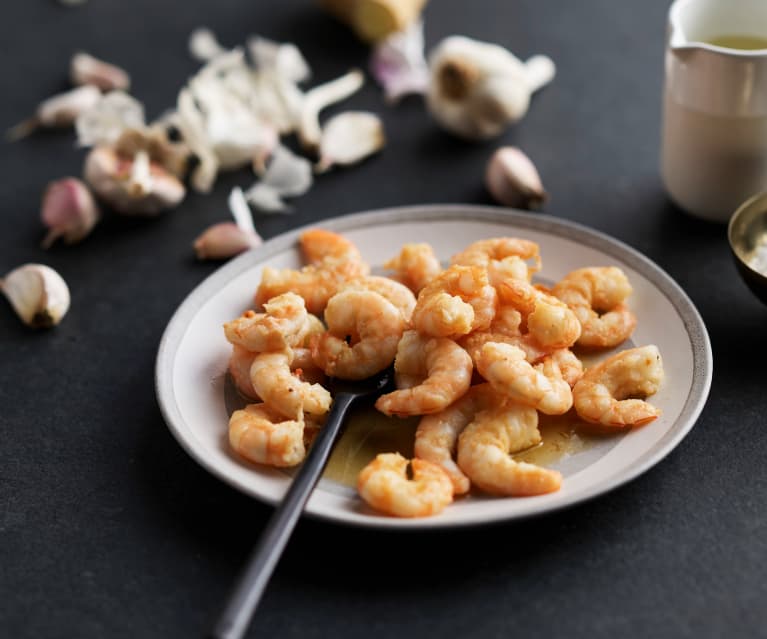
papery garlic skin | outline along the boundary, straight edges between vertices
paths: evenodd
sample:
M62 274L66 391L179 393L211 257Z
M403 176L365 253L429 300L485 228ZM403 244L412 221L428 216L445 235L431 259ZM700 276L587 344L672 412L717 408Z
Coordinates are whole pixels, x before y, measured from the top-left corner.
M430 112L443 127L456 135L469 139L487 139L500 135L508 126L522 118L528 110L531 94L553 78L553 63L544 56L534 56L529 67L502 46L477 41L461 36L450 36L442 41L429 56L430 80L427 103ZM541 64L544 59L552 64Z
M30 263L19 267L8 273L0 282L0 288L24 323L32 327L47 328L58 324L70 307L70 291L64 279L53 269L45 265Z
M133 159L118 155L112 148L101 146L93 148L86 158L84 170L84 178L96 195L116 211L128 215L156 215L179 204L185 196L185 187L176 177L155 163L141 164L145 157L140 155L140 162L136 167Z
M227 259L252 248L259 246L263 242L262 238L255 233L244 231L232 222L224 222L210 226L199 236L194 240L194 248L197 258L201 260L214 260Z
M345 166L357 163L381 149L385 144L385 136L382 121L376 114L366 112L350 111L338 114L329 120L322 129L322 135L320 145L320 159L315 169L319 173L324 172L334 165L340 165Z
M77 243L88 235L100 218L100 210L87 186L80 179L68 177L50 183L44 193L41 206L41 218L44 224L49 230L42 243L42 248L47 249L60 237L68 244Z
M486 187L496 201L509 207L538 210L548 197L543 187L540 176L535 166L526 154L516 147L507 146L499 148L491 157L486 167L485 180Z
M101 92L94 86L82 86L47 99L38 105L33 117L18 124L7 131L6 136L11 142L26 136L38 128L55 128L71 126L83 114L94 108L100 101L102 97Z
M97 103L92 107L78 116L75 124L79 146L86 146L108 145L116 142L126 129L139 129L145 126L144 107L139 101L126 93L119 91L113 91L100 97ZM96 90L95 87L81 87Z
M83 52L74 54L70 62L70 80L77 86L92 85L105 92L116 90L127 91L130 86L130 77L127 72L113 64L108 63Z
M392 104L396 103L404 96L410 94L424 94L429 90L429 70L424 55L424 37L422 19L410 24L405 30L393 33L374 47L370 63L370 71L384 90L386 101Z

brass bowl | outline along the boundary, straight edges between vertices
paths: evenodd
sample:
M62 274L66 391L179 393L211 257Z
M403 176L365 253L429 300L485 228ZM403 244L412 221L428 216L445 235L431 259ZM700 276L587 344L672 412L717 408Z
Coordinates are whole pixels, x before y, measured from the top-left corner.
M763 192L752 197L741 205L731 217L728 227L728 240L739 273L744 281L751 290L763 303L767 304L767 267L761 272L753 268L751 260L759 241L766 246L761 250L767 253L767 192Z

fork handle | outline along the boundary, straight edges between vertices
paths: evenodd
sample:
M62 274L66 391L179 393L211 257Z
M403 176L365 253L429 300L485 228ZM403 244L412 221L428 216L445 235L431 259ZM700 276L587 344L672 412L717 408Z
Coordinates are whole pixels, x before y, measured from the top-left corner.
M226 605L209 637L213 639L241 639L246 631L252 616L262 596L266 586L313 489L321 476L348 409L355 399L355 394L340 393L335 397L325 425L312 445L304 462L291 484L282 501L270 519L227 601Z

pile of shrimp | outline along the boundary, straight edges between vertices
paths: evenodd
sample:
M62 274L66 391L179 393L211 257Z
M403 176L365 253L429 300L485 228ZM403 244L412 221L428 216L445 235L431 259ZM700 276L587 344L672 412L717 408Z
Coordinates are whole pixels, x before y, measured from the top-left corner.
M562 415L573 409L581 419L610 431L648 424L661 412L642 398L656 393L663 379L662 359L656 345L620 350L585 371L577 353L614 349L630 338L638 321L626 302L633 290L623 270L611 265L576 269L549 288L531 281L543 265L537 243L509 236L473 242L443 266L428 243L409 244L383 265L389 277L372 276L358 249L346 237L320 228L303 232L299 244L308 264L299 270L264 268L254 301L260 311L250 310L223 327L232 348L229 372L240 393L254 402L231 414L228 437L235 452L252 461L275 466L299 465L333 400L323 384L328 376L359 381L394 365L396 390L379 397L374 406L387 416L419 417L412 461L396 453L381 453L360 472L357 488L362 499L381 513L405 518L435 515L472 488L493 495L530 496L559 491L563 478L558 471L515 460L513 455L540 443L539 414Z

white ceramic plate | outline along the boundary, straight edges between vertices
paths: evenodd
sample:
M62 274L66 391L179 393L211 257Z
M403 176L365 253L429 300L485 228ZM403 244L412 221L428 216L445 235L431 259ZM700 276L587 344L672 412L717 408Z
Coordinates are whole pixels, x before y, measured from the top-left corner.
M404 242L428 241L444 261L474 240L505 235L522 236L540 243L544 278L555 281L577 267L596 265L617 265L627 273L634 289L630 303L639 320L632 341L638 345L656 343L663 356L666 380L651 401L663 410L661 419L562 459L552 466L564 472L563 488L556 493L528 498L464 497L436 517L413 520L396 519L375 514L362 503L352 488L323 479L306 505L308 514L347 524L387 528L453 527L519 518L562 508L609 491L654 466L678 444L695 423L708 395L712 372L712 356L708 335L698 312L681 288L655 264L629 247L596 231L559 219L490 207L442 205L398 208L331 219L313 224L345 233L375 268L397 253ZM262 467L243 461L230 450L227 439L228 418L223 383L230 347L223 337L222 325L249 307L263 266L300 267L297 239L301 228L273 239L221 267L194 290L180 306L167 327L159 349L156 370L156 385L160 407L171 431L187 452L210 472L244 492L272 504L280 501L291 477L281 470Z

